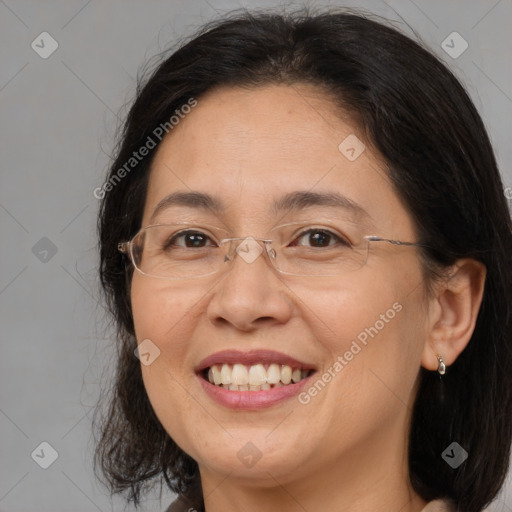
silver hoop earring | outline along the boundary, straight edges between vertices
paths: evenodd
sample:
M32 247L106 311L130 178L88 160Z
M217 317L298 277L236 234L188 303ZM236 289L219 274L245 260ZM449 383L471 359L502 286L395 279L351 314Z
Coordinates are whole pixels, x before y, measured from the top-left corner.
M438 362L438 367L437 371L439 374L440 375L444 375L446 372L446 366L441 355L438 354L437 356Z

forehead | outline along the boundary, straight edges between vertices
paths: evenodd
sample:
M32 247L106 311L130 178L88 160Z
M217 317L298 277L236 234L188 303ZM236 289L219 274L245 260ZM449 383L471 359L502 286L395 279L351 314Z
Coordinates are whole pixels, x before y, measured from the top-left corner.
M334 105L332 99L322 94L320 89L304 85L273 85L253 89L231 88L218 89L199 98L197 106L179 122L161 143L152 164L144 215L146 224L157 205L170 193L195 191L210 194L222 200L226 216L253 219L276 214L274 206L280 197L299 190L304 191L339 194L364 207L372 218L385 215L389 218L407 215L400 203L379 158L362 145L364 138L355 124ZM357 152L365 148L357 159L351 160L341 151L347 139Z
M340 155L338 148L340 134L351 134L357 129L348 121L335 116L334 104L315 88L303 85L287 86L272 85L253 89L231 88L216 89L199 98L197 107L170 132L158 149L158 155L168 162L171 157L176 164L187 168L190 178L195 170L203 177L207 177L206 169L215 169L218 175L223 170L222 175L240 173L266 162L271 164L267 169L259 168L259 174L265 172L278 178L280 170L284 171L291 166L296 168L299 161L309 162L309 167L315 167L320 152L329 151L319 164L325 163L325 158L330 158L333 165ZM223 162L222 157L232 156L233 160Z

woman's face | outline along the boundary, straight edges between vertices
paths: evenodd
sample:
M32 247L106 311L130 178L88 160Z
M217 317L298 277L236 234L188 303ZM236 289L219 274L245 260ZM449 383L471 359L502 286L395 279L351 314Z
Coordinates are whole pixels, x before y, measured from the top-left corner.
M331 277L292 276L276 272L264 252L251 261L240 252L220 273L195 279L161 280L134 272L131 295L137 342L149 339L161 352L151 364L142 364L144 383L155 413L170 436L198 462L203 477L220 475L268 486L329 474L348 479L376 471L375 460L393 460L401 472L406 466L406 436L425 339L424 285L417 249L373 241L364 267ZM319 226L349 231L354 238L370 235L416 242L412 221L393 188L381 162L369 147L361 146L362 134L349 118L335 113L332 102L311 86L280 86L251 89L225 88L207 94L161 143L152 165L142 226L158 223L188 222L227 229L231 237L269 238L269 229L278 224L300 221L299 227ZM287 367L314 370L305 380L265 390L230 390L206 382L205 358L223 352L216 360L219 373L225 362L224 378L245 382L244 367L257 380L263 369L286 382ZM156 205L175 192L209 194L222 206L215 212L198 204L169 204L153 216ZM293 193L319 195L303 197L296 208L275 209L273 204ZM322 232L295 238L313 250L325 250ZM339 204L318 201L322 194L339 194Z

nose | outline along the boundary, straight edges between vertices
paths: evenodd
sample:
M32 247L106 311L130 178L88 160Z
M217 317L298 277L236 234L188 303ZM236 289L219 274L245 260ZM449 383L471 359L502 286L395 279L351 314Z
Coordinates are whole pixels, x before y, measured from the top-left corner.
M231 252L232 260L227 263L229 267L221 277L214 288L213 295L208 305L207 312L209 321L218 326L229 324L239 330L244 331L250 331L262 325L284 324L292 317L293 306L288 289L284 284L281 277L274 270L262 245L250 237L243 240L234 242Z

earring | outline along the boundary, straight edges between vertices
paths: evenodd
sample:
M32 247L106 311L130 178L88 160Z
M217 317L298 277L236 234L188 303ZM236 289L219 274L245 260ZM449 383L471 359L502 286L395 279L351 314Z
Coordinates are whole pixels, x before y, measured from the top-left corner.
M446 366L441 355L437 354L438 364L439 362L437 371L439 374L440 375L444 375L446 372Z

